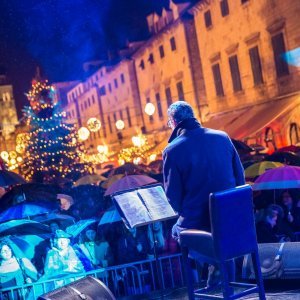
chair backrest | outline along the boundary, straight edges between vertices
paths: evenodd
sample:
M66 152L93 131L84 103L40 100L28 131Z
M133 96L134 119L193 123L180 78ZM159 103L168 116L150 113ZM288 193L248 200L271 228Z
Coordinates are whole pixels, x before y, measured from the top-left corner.
M219 192L213 193L210 196L210 213L212 234L213 238L216 258L225 260L240 256L257 250L257 243L255 225L251 186L247 185L243 185L238 187Z

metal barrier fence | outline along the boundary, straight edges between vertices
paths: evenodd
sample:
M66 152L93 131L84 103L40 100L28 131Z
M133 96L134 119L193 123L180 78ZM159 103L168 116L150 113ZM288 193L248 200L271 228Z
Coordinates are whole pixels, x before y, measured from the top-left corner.
M99 269L84 273L45 280L4 289L0 290L0 300L18 300L22 299L31 300L35 300L39 296L55 289L63 286L78 279L83 278L89 275L100 279L112 292L116 297L120 297L146 293L153 291L157 291L159 288L159 271L162 277L162 289L168 289L177 288L185 285L183 273L182 272L182 258L180 253L169 256L163 256L158 258L159 266L159 270L157 270L155 259L150 259L129 264L122 265Z

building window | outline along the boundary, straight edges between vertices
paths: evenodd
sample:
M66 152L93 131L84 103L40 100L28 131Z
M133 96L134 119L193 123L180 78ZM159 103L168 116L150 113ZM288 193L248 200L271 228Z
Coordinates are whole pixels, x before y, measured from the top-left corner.
M110 116L107 117L110 133L112 133L113 132L112 127Z
M170 40L171 50L174 51L176 50L176 42L174 37L173 36Z
M221 13L223 17L228 15L229 13L229 11L228 0L221 0L220 3Z
M126 107L126 111L128 123L128 126L131 127L132 125L130 113L130 111L128 107Z
M108 85L109 92L111 93L112 91L112 87L110 82Z
M93 94L92 97L92 103L95 104L95 98Z
M243 4L249 1L250 0L241 0L241 4Z
M163 113L161 103L160 95L161 94L157 93L155 95L157 105L158 113L159 117L162 118L163 118Z
M91 105L90 98L88 98L88 105L90 108Z
M154 120L153 115L150 115L149 118L150 123L153 123ZM150 99L149 96L146 100L147 103L150 103Z
M120 117L120 119L123 120L123 111L121 110L119 111Z
M125 82L125 78L123 72L120 76L121 82L123 85Z
M154 62L154 57L152 53L150 53L148 59L148 60L150 63L151 64L155 63Z
M290 124L289 135L290 139L290 143L291 145L295 145L295 144L299 143L300 139L299 138L299 131L298 124L294 122Z
M167 104L168 108L172 103L172 99L171 90L169 87L165 89L165 92Z
M181 81L176 84L178 95L178 100L185 100L184 97L183 85Z
M214 81L216 93L217 96L224 96L224 92L223 88L222 79L221 75L220 68L219 64L216 64L212 66L212 69Z
M289 73L288 65L286 62L284 58L285 50L286 52L285 46L283 33L282 32L278 34L273 36L272 37L272 44L274 56L277 77L279 77L290 74Z
M145 66L143 58L140 62L139 66L143 71L145 68Z
M104 85L100 87L100 94L101 96L106 95L106 90Z
M204 15L204 19L206 28L208 28L212 26L212 21L211 14L210 10L209 10L205 12Z
M229 62L231 74L232 81L233 87L233 89L235 92L240 91L242 90L242 86L241 81L239 67L238 62L237 55L235 55L230 57L229 58Z
M83 105L83 104L80 105L81 111L83 111L84 110Z
M160 45L159 48L160 59L161 57L162 59L165 55L163 45Z
M114 112L113 115L114 122L116 122L117 121L116 112Z
M257 46L250 49L249 48L249 52L250 58L252 71L254 83L254 85L258 85L262 83L263 83L262 71L261 64L258 47Z
M117 88L118 88L118 82L116 78L114 80L114 87Z

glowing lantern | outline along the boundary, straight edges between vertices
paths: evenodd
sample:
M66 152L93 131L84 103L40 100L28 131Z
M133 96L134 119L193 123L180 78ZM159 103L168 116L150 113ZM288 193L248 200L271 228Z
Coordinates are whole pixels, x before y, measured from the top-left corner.
M133 159L133 163L137 165L141 163L142 159L141 157L137 157Z
M23 161L22 157L17 157L17 162L22 162Z
M145 145L145 138L141 135L137 135L139 136L133 136L132 138L132 142L134 146L139 147L143 147L141 146Z
M153 104L149 102L149 104L148 102L145 106L145 113L150 116L151 116L153 115L155 111L155 107L154 104Z
M117 129L120 130L124 129L125 125L124 121L122 120L117 120L117 122L115 124Z
M99 145L98 144L97 149L99 153L107 154L108 152L108 147L105 145Z
M1 154L1 158L6 161L8 160L9 156L8 152L6 151L2 151Z
M92 117L94 118L90 118L87 122L88 129L92 132L98 132L96 131L100 130L101 126L101 122L96 118Z
M151 154L149 157L150 162L155 161L155 160L157 156L156 154Z
M81 127L78 131L78 135L80 140L84 141L88 139L90 134L90 131L85 127Z

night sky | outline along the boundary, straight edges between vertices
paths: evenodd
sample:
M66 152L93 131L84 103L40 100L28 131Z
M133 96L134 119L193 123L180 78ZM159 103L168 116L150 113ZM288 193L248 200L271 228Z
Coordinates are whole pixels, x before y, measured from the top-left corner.
M52 82L82 79L84 75L82 68L83 63L90 60L105 59L108 52L125 45L126 41L138 40L147 38L146 21L145 16L154 10L158 10L169 1L155 0L19 0L0 0L0 70L6 70L10 82L13 86L19 117L21 108L28 103L23 93L28 91L37 66L41 68L43 76L47 78Z

